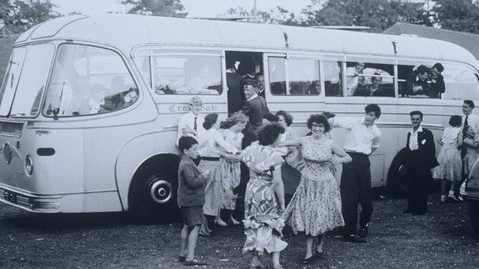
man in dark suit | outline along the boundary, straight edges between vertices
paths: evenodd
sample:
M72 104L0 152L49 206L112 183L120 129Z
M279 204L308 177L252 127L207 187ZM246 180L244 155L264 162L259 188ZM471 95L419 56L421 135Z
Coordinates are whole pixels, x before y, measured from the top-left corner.
M430 71L428 67L424 65L420 65L416 70L413 70L407 80L407 87L406 92L401 93L403 96L418 95L430 95L431 87L429 79Z
M228 108L229 116L235 112L240 111L242 107L242 103L246 100L243 90L244 84L244 80L240 74L238 73L235 65L236 61L229 59L227 62L226 78L228 90L227 94L228 100Z
M445 84L444 79L442 73L444 69L443 65L440 63L435 63L431 69L430 82L431 92L430 90L429 97L434 98L441 98L441 94L445 92Z
M246 100L243 105L242 111L249 119L248 123L243 131L244 136L243 141L243 148L247 147L252 142L257 140L256 131L262 124L264 118L270 121L277 121L277 117L269 111L265 99L257 94L257 90L254 82L246 81L244 88L244 93L246 97Z
M431 169L439 165L435 156L435 144L432 132L427 129L422 127L421 123L423 119L423 113L420 111L410 111L410 117L413 129L408 133L406 146L407 150L407 155L405 164L406 168L406 176L408 191L408 205L404 213L410 213L413 215L424 215L427 211L427 189L428 183L432 178Z

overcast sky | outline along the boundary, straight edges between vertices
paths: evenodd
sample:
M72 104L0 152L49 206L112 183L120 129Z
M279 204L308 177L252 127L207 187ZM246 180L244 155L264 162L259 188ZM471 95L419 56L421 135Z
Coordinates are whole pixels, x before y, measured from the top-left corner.
M251 10L254 4L254 0L180 0L188 13L188 17L215 17L219 14L224 14L228 8L241 6L247 10ZM79 12L92 15L111 12L125 12L127 11L125 6L120 4L120 0L51 0L53 4L59 6L55 10L65 14L73 12ZM292 12L298 13L312 1L310 0L256 0L258 9L262 11L268 11L277 6L280 6Z

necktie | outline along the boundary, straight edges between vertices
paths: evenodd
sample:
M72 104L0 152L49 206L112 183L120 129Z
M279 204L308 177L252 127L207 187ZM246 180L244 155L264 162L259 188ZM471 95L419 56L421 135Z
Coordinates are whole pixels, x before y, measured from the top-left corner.
M468 124L468 116L466 116L466 118L464 122L463 131L463 135L464 139L466 137L466 133Z
M197 117L194 117L194 130L197 131Z

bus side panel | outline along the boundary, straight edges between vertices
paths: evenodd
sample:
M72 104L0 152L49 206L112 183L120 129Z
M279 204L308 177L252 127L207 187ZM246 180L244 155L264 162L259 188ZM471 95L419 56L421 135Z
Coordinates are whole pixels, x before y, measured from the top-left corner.
M134 138L122 147L118 154L115 167L115 173L116 173L118 189L123 208L127 211L129 203L128 197L131 180L133 179L135 172L137 172L140 165L152 157L165 153L168 154L177 154L179 153L174 142L176 139L177 131L172 132L161 132L147 133Z

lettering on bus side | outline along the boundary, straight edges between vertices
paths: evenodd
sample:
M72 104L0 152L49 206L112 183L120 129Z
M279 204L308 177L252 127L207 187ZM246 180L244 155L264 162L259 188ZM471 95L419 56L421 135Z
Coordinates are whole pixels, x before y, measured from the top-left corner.
M190 106L186 104L182 105L174 104L176 105L172 105L169 107L169 111L173 113L179 112L181 113L185 113L190 111ZM218 109L217 105L203 105L201 109L202 112L214 112L218 110Z

